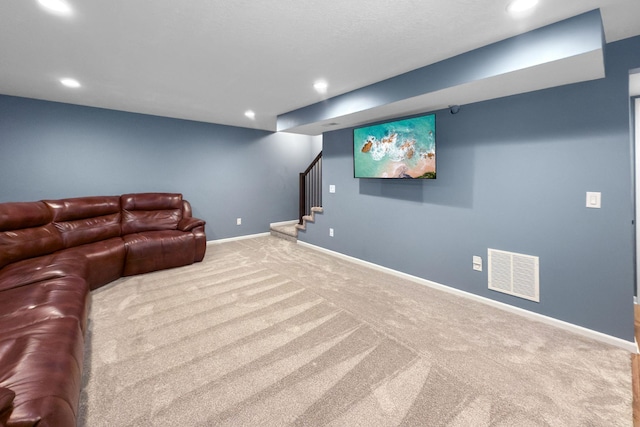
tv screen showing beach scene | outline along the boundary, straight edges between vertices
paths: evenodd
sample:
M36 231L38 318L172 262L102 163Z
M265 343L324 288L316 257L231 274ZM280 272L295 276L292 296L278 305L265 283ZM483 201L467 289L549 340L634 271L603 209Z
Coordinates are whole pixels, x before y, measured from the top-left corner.
M354 154L354 177L359 178L436 179L436 143L435 114L428 115L357 128L353 130Z

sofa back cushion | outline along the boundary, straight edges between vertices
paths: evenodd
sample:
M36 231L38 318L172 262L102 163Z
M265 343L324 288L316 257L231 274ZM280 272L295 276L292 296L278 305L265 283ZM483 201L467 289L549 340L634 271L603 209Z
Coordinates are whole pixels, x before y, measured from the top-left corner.
M182 217L182 195L177 193L141 193L137 194L126 194L121 196L122 216L122 233L123 235L146 231L161 230L173 230L177 229L178 224Z
M120 237L121 231L120 196L106 196L104 197L87 197L44 201L53 214L53 223L61 234L65 248L68 248L104 240L115 237Z
M18 202L14 203L0 203L0 268L17 261L51 253L64 248L62 238L56 227L51 224L52 214L43 202Z

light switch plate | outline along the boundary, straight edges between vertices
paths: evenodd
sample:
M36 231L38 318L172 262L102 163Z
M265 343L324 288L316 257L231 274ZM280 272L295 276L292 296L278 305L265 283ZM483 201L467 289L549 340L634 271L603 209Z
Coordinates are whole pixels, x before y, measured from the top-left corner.
M472 260L473 270L478 271L482 271L482 258L479 256L473 256Z
M335 193L336 189L335 190L335 185L329 185L329 193Z
M601 208L601 193L599 192L587 192L586 195L586 207L589 208Z

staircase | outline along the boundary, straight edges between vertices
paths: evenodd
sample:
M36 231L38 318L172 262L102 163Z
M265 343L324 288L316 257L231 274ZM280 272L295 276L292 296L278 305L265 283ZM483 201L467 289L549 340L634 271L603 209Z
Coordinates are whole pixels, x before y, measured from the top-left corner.
M298 231L301 230L306 230L306 224L315 222L315 214L324 212L322 207L311 207L311 215L304 215L303 218L302 224L298 223L271 225L270 229L270 233L272 236L280 238L291 241L297 241Z
M307 169L299 175L299 219L297 225L295 222L282 224L283 223L275 224L270 227L270 235L285 239L291 241L297 242L298 230L306 230L306 222L315 222L315 213L323 213L322 202L322 153L321 151L311 163Z
M302 222L295 225L296 230L306 230L306 224L307 222L314 223L315 221L315 214L318 213L323 213L323 208L321 207L317 207L313 206L315 207L311 207L309 215L304 215L302 218Z

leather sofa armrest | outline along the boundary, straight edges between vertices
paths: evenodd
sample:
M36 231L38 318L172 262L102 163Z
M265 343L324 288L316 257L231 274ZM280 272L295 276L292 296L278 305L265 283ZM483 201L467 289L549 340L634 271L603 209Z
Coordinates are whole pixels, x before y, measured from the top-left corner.
M205 221L203 220L191 217L187 217L189 218L182 218L178 224L178 225L177 229L181 231L190 231L196 227L205 225Z

